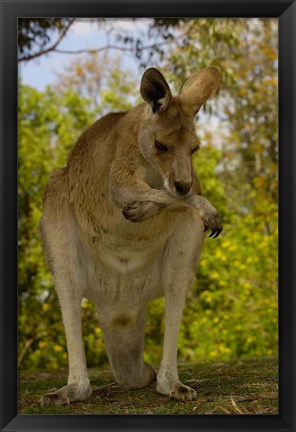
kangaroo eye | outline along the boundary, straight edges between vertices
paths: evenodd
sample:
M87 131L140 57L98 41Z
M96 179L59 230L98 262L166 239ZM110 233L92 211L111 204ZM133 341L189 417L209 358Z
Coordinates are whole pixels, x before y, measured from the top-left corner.
M194 154L199 148L197 145L193 150L192 148L191 154Z
M167 152L169 151L167 146L157 141L155 141L155 146L159 151L163 152Z

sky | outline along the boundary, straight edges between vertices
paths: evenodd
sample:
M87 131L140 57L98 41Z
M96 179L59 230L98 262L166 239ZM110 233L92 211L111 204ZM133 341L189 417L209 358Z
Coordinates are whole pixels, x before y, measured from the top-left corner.
M19 63L19 74L22 84L31 86L41 91L55 82L57 73L62 72L64 68L75 58L75 54L62 54L53 52L29 61ZM79 18L71 27L57 48L63 50L70 50L91 49L104 47L107 43L123 47L124 43L116 41L112 33L107 37L105 27L100 29L97 22L91 22L87 19ZM141 39L144 45L152 42L147 39L146 31L152 20L148 18L124 19L113 18L108 20L109 28L115 28L117 32L120 30L126 35L130 34ZM139 63L133 54L124 51L120 51L121 63L122 67L134 72L136 76L139 75ZM218 118L214 115L208 116L201 110L199 114L201 120L205 120L212 129L216 129L219 125ZM110 54L118 53L118 50L109 50ZM53 38L50 43L51 44L57 39ZM148 66L153 66L157 67L157 65L152 64Z
M32 86L43 91L45 87L53 83L55 79L55 73L61 72L66 65L74 58L74 54L62 54L53 52L27 62L23 62L19 63L19 76L23 84ZM66 50L92 49L105 46L108 42L105 30L100 29L96 22L91 22L87 19L79 19L79 21L74 23L69 30L65 37L59 45L57 49ZM115 27L117 31L121 30L126 33L131 32L135 35L141 35L145 42L144 34L151 19L138 19L134 21L130 19L111 19L109 25ZM138 71L138 64L134 56L125 52L121 52L122 62L122 66L135 71ZM117 42L111 34L109 41L110 43L122 46L124 43ZM117 50L110 50L111 54ZM55 39L53 37L52 44Z

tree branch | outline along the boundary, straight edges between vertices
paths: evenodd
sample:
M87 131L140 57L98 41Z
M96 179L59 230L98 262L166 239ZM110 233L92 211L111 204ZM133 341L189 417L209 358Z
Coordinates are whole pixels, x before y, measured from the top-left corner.
M107 45L103 46L103 47L91 49L71 50L66 50L54 49L54 52L62 54L76 54L89 53L91 54L100 52L105 50L112 49L123 51L133 52L135 49L134 47L126 47L107 44ZM165 42L161 42L144 46L140 48L135 48L139 50L145 50L154 48L166 45L170 42L166 41ZM175 39L175 40L180 39L180 37L176 38Z
M60 43L64 37L75 20L75 18L72 18L67 25L60 34L56 42L51 46L46 49L40 51L34 54L26 56L20 57L18 60L18 62L27 61L38 57L44 54L46 54L50 52L55 51L56 48Z
M84 49L72 51L70 50L61 50L57 49L53 50L57 53L64 54L77 54L88 53L92 54L95 53L109 49L115 49L123 51L133 51L133 49L131 48L123 47L112 45L108 45L95 49Z

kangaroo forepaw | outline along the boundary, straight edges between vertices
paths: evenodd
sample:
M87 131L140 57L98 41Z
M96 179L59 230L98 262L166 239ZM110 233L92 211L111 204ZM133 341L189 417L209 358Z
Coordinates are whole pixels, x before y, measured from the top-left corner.
M205 231L206 231L210 228L212 233L208 236L214 238L215 238L219 236L223 229L221 218L219 213L214 207L212 212L208 212L202 215L202 219L204 224Z
M122 213L126 219L127 219L133 222L140 222L150 218L150 217L154 216L159 213L159 212L164 206L160 204L153 202L149 201L139 202L135 201L130 203L126 206L123 209Z

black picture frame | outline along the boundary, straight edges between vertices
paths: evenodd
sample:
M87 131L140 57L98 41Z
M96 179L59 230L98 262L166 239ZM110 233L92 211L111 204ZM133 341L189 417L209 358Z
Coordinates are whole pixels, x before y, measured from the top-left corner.
M0 197L1 224L0 229L1 246L0 252L1 300L1 368L0 423L1 431L110 431L134 430L145 431L261 431L276 431L287 432L296 430L295 370L296 358L295 332L296 328L295 240L296 203L295 190L296 155L296 54L296 3L290 0L152 0L103 0L66 0L56 1L0 0L1 24L1 57L2 63L1 86L1 133L0 162L1 166ZM279 415L86 415L17 415L17 408L17 17L75 17L213 17L277 17L279 22L279 232Z

